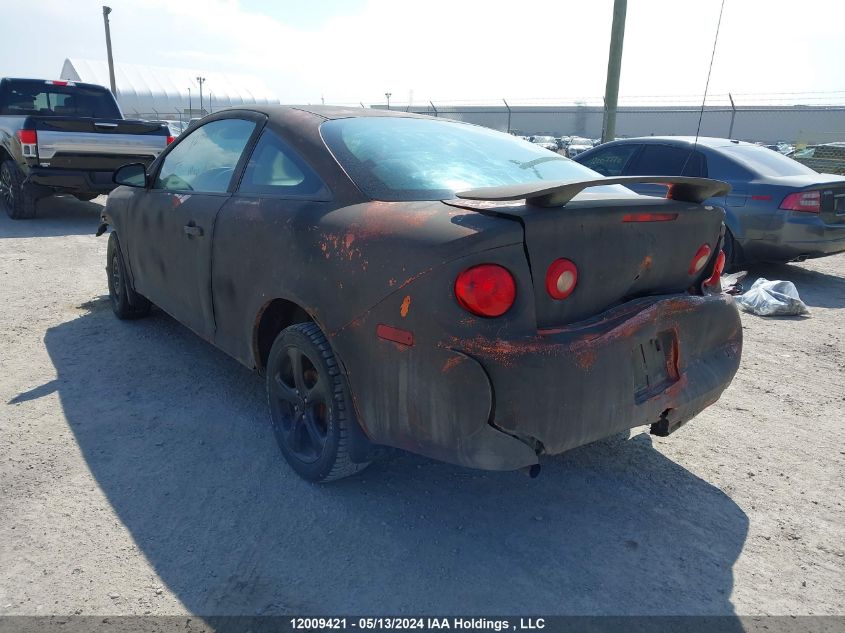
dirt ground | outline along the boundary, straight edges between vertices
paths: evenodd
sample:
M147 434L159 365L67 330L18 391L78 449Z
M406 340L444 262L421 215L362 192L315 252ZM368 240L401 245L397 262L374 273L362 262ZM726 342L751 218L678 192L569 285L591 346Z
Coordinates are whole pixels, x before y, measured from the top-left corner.
M793 280L813 313L809 318L763 318L743 314L745 345L740 372L720 401L672 436L658 439L637 428L628 440L607 440L546 461L541 477L472 471L402 454L372 465L362 476L323 487L303 483L284 465L271 436L260 379L160 312L137 322L120 322L110 313L104 269L106 238L94 238L99 205L57 198L44 205L37 220L16 222L0 217L0 614L280 614L309 612L359 614L845 614L845 334L845 255L752 271L752 276Z

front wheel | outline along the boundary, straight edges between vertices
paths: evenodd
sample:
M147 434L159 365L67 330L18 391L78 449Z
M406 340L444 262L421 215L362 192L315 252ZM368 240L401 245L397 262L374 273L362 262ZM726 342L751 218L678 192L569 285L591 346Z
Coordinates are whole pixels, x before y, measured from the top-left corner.
M369 464L352 462L350 451L350 434L355 421L347 380L325 336L315 323L300 323L288 327L279 334L270 351L266 370L266 383L272 427L280 449L286 460L301 477L312 482L332 481L352 475L364 469Z

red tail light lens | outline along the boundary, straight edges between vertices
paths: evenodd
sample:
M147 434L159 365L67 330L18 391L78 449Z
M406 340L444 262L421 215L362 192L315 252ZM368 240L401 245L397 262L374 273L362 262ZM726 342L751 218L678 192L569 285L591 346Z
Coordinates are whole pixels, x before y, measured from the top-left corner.
M705 243L696 252L690 264L688 271L688 275L696 275L703 269L710 257L712 251L709 245Z
M630 213L623 216L622 223L640 222L652 222L673 221L678 217L678 213Z
M546 278L546 288L548 293L553 299L560 300L564 299L571 295L577 284L578 273L576 265L570 260L561 258L554 261L548 268Z
M724 251L720 250L717 256L713 272L710 278L704 284L708 286L715 286L720 285L720 278L724 270L726 259Z
M508 311L515 301L516 289L514 279L508 270L501 266L493 264L483 264L469 268L458 275L454 288L455 295L460 305L468 311L479 316L488 317L498 317Z
M27 144L32 145L37 143L37 134L36 130L17 130L16 135L19 140L21 144Z
M780 209L786 210L815 213L820 213L821 201L821 193L818 191L805 191L792 193L786 196L780 206Z
M174 136L167 136L167 145L168 145L174 142L175 138Z

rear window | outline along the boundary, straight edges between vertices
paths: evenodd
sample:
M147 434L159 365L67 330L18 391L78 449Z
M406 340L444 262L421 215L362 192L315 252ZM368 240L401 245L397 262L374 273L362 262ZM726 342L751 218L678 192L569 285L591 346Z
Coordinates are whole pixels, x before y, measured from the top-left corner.
M453 122L410 118L362 117L326 121L321 127L323 138L334 155L360 189L370 198L390 201L413 200L433 200L453 198L455 193L467 189L544 181L593 179L599 176L596 172L546 149L507 134L476 126ZM628 189L616 185L593 188L588 191L631 195Z
M0 93L0 114L5 115L67 116L112 119L120 119L122 116L113 97L109 91L103 88L84 87L76 85L56 85L43 81L4 81Z
M720 148L728 155L758 175L770 177L816 174L817 172L786 156L762 146L752 145L733 145Z

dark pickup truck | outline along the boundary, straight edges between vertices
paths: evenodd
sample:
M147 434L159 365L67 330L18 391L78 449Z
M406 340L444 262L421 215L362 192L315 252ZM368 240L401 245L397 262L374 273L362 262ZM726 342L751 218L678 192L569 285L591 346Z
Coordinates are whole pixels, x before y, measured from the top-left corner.
M57 193L69 193L82 200L90 200L113 189L112 172L126 163L151 163L172 139L166 124L124 119L111 91L101 86L68 81L2 78L0 82L0 202L12 219L32 218L35 214L37 199Z

